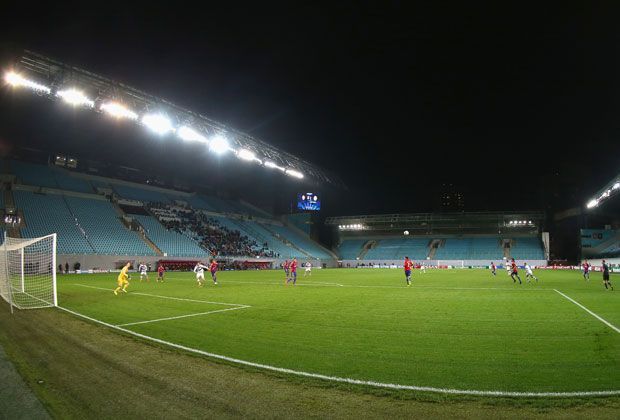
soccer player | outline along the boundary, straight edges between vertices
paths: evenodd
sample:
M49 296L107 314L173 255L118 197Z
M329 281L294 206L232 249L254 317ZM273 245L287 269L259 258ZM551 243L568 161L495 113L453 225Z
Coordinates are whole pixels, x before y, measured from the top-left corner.
M216 275L218 268L218 264L216 260L217 259L212 259L209 269L209 270L211 274L214 285L216 285L218 284L217 279L217 275Z
M532 281L531 280L533 277L538 283L538 278L534 275L530 265L526 262L525 261L524 267L525 265L526 274L526 278L528 283Z
M197 262L193 270L196 274L196 279L198 284L198 288L203 286L204 278L204 270L210 268L200 263L202 262Z
M603 279L605 288L608 290L614 290L609 277L609 267L605 260L602 260Z
M515 262L514 258L512 258L511 263L511 273L510 275L513 280L513 283L516 283L515 277L519 280L519 284L522 284L522 282L518 274L518 268Z
M305 268L304 277L306 277L306 275L311 276L312 264L308 261L307 263L306 261Z
M150 281L148 275L147 271L147 267L145 263L143 262L141 262L138 269L139 269L140 275L140 282L142 282L144 277L145 278L148 283Z
M157 270L158 274L157 282L162 281L160 282L164 282L164 277L165 269L163 265L163 264L160 263Z
M422 273L426 273L426 267L423 261L420 266L421 271Z
M494 263L495 262L491 262L491 271L493 276L496 276L496 267Z
M508 276L511 276L511 272L512 270L511 265L508 260L505 260L505 265L506 271Z
M585 280L589 281L590 277L590 265L586 259L582 265L583 269L583 276Z
M129 284L128 279L129 278L128 271L131 264L130 262L127 262L119 274L117 280L117 287L114 291L114 295L118 295L118 292L122 290L123 292L127 293L126 289Z
M284 263L282 265L283 268L285 273L285 283L288 283L290 275L289 277L289 275L290 263L287 258Z
M413 262L410 260L408 256L406 256L403 265L404 270L406 278L407 286L411 286L411 274L413 266Z
M291 261L289 269L290 269L290 276L287 280L287 285L291 280L293 281L293 285L296 285L297 273L297 259L295 258L294 257L292 261Z

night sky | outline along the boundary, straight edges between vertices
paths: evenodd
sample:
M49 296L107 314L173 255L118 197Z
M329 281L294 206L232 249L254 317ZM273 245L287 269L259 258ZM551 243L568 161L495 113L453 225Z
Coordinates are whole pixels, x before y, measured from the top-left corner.
M56 4L47 11L3 9L4 21L1 36L5 67L12 52L27 48L158 95L244 131L338 174L349 188L342 192L324 186L326 215L432 211L442 183L454 183L465 195L466 210L535 210L548 208L555 199L554 209L583 205L588 197L618 172L620 125L620 83L618 9L604 3L547 6L537 3L474 8L470 2L414 6L408 2L383 2L283 3L277 6L226 2L226 6L193 7L144 5L64 6ZM4 88L0 99L1 125L9 126L7 107L14 105ZM14 130L0 130L3 141L16 142ZM83 142L65 143L76 153L86 152ZM42 135L19 138L22 144L42 142Z

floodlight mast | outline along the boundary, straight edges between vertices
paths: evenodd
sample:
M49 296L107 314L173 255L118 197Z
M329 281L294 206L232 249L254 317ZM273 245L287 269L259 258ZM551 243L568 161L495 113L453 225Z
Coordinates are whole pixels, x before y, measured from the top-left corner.
M340 178L334 174L252 136L211 119L208 117L124 84L61 62L31 51L25 50L14 66L16 74L24 75L41 85L31 85L31 89L50 87L49 91L41 88L37 90L53 99L58 92L69 89L74 89L78 92L84 92L83 105L114 116L139 120L150 128L165 130L163 120L157 121L152 128L143 119L147 115L159 114L164 115L170 120L171 129L164 132L177 131L177 135L182 139L208 143L218 136L224 135L228 145L228 149L236 152L238 157L241 150L241 160L254 155L253 161L269 168L282 168L282 172L294 178L310 180L315 182L328 183L343 188L347 188ZM101 106L107 103L119 104L112 109ZM22 83L19 79L12 78L15 83ZM142 116L134 118L134 114ZM73 99L80 99L74 95Z

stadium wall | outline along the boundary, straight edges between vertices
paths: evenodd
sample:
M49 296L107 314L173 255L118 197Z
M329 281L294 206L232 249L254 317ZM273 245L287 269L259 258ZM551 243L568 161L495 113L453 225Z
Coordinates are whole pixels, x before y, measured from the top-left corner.
M429 267L435 267L439 265L445 265L460 266L462 261L462 266L489 267L491 260L412 260L414 264L424 262L425 265ZM359 264L369 265L371 263L375 263L381 265L395 265L401 267L403 263L403 259L396 260L341 260L342 266L345 267L349 266L351 267L355 267ZM515 259L515 260L519 266L526 262L533 267L540 266L547 266L547 261L543 260ZM493 261L498 267L503 265L503 259Z
M119 264L129 261L136 263L144 262L153 266L160 260L175 261L200 260L198 257L149 256L114 255L80 254L57 254L57 264L64 266L68 262L70 271L74 271L74 265L76 262L80 263L80 269L83 271L94 269L107 270L115 270ZM311 260L313 267L327 267L332 268L337 266L336 260L315 260ZM251 260L257 262L272 262L273 268L279 268L285 259L261 258L252 258ZM230 261L248 261L250 258L238 257L221 258ZM305 262L305 260L298 260L301 262Z

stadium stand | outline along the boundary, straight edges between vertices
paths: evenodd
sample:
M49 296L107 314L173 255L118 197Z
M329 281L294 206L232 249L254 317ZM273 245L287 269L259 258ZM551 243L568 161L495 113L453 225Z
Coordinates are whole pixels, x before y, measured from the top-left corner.
M88 181L78 178L72 176L57 169L53 168L53 172L59 189L79 192L92 194L94 191L91 185Z
M199 244L187 236L173 230L168 230L156 219L152 216L148 215L132 215L141 225L144 229L146 234L153 243L163 252L170 256L198 257L207 258L207 252L198 245Z
M270 229L283 238L292 243L297 247L314 258L328 259L333 258L327 253L321 247L309 238L290 229L288 227L276 225L271 225Z
M161 202L163 203L172 201L170 197L163 193L155 190L145 189L138 188L124 185L114 184L113 187L114 191L121 197L145 202Z
M510 253L512 258L519 259L533 259L544 260L544 253L541 241L539 238L534 237L530 238L525 237L513 239Z
M23 184L58 189L59 187L53 172L49 166L34 164L13 160L10 161L10 166L12 173L16 175L17 179Z
M489 238L452 238L446 239L444 245L438 248L435 254L435 258L439 260L472 260L501 259L503 256L503 252L499 242L499 238L495 237Z
M110 202L101 200L96 200L73 197L65 197L68 206L80 225L84 230L90 242L96 253L107 255L153 255L155 254L139 237L137 233L129 230L123 225Z
M352 260L356 259L362 250L363 245L369 241L366 239L346 239L342 241L338 248L338 253L341 258L348 260Z
M366 260L390 260L401 259L406 255L415 260L419 260L426 259L429 250L428 245L429 240L421 238L389 238L385 239L377 240L377 245L368 251L364 258Z
M22 237L37 237L57 232L57 245L58 253L65 254L90 254L96 252L87 240L85 233L69 210L63 196L50 194L38 194L27 191L14 191L13 195L17 206L23 211L26 226L21 229Z

